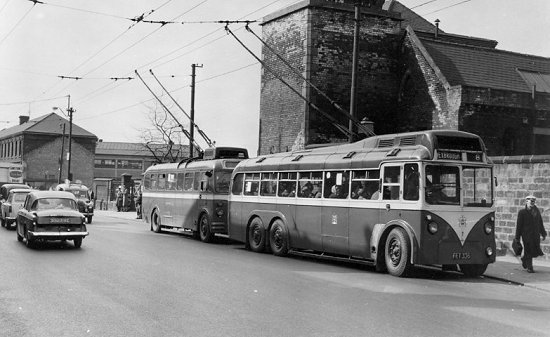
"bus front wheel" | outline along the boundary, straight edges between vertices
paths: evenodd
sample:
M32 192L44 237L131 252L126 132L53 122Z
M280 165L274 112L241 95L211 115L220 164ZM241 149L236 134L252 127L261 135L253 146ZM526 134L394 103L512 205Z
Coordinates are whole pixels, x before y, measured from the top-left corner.
M151 218L151 230L156 233L160 233L161 231L161 220L159 215L158 210L155 210L152 215Z
M282 220L276 220L273 224L270 230L269 241L270 247L273 254L277 256L286 256L288 252L289 248L289 242L286 227Z
M260 252L264 252L265 248L266 236L265 230L262 222L259 218L255 217L252 221L249 227L248 234L248 239L250 247L252 251L260 253Z
M199 232L200 240L205 243L211 243L214 237L214 234L211 233L210 228L210 222L208 216L205 214L203 214L200 219L199 224Z
M487 264L461 264L460 266L459 264L460 270L466 277L478 277L482 275L486 270L488 266Z
M385 259L387 270L391 275L399 277L405 277L411 268L410 257L410 244L406 232L401 228L397 227L397 228L392 229L387 238L385 248Z

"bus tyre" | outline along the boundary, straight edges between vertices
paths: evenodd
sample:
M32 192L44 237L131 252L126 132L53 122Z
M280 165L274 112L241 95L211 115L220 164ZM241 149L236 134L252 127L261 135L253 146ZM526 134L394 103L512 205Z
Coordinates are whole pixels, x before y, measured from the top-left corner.
M466 277L478 277L482 275L486 270L488 266L487 264L461 264L460 266L459 264L460 270Z
M201 241L205 243L209 243L213 241L214 236L215 235L211 233L210 228L210 224L209 217L205 214L203 214L200 219L199 224L199 236Z
M256 217L251 221L248 232L248 239L250 247L252 251L260 253L265 251L266 235L264 227L262 221Z
M385 248L385 260L388 273L394 276L403 277L407 275L411 268L410 259L410 244L406 232L401 228L397 227L392 229L387 238Z
M157 209L156 211L156 208L151 217L151 230L156 233L160 233L161 231L161 220Z
M282 220L276 220L273 224L270 230L269 238L269 242L272 253L277 256L286 256L288 252L289 248L289 244L288 235L286 228Z

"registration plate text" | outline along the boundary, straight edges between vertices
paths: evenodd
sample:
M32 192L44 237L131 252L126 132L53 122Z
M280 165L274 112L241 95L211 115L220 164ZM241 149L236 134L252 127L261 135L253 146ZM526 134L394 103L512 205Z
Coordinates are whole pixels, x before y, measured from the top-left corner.
M452 253L452 259L455 260L467 260L471 259L471 255L470 252L455 252L457 253Z

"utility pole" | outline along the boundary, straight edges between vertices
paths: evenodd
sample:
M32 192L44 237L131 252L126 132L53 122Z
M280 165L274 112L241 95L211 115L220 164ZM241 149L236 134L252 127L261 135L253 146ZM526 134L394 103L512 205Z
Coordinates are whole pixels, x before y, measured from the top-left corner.
M73 122L72 124L74 110L70 105L70 95L68 95L68 105L67 110L69 117L69 127L68 152L67 156L68 162L68 170L67 179L72 182L71 163L71 159L72 155L71 151L72 141L72 130Z
M64 151L65 135L66 124L64 122L62 125L62 141L61 152L59 160L59 167L58 184L60 184L62 179L63 158Z
M355 118L356 112L356 104L357 82L358 55L359 51L359 43L360 21L361 12L360 11L360 1L356 1L354 7L355 5L355 11L354 20L355 24L354 29L353 52L352 61L352 81L351 85L350 108L350 115ZM351 119L349 122L349 128L350 134L348 138L349 142L350 143L354 142L354 127Z
M190 120L190 128L189 153L189 157L193 159L193 152L194 144L193 146L194 138L194 115L195 93L195 78L196 74L195 71L197 67L201 68L204 66L201 64L192 64L192 70L191 97Z

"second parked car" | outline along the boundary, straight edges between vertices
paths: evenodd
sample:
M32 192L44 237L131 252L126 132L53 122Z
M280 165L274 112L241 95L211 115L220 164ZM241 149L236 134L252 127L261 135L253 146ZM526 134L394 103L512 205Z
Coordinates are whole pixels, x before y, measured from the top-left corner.
M16 224L17 240L21 241L25 240L27 246L32 247L36 241L62 240L73 240L75 247L80 248L83 238L88 235L84 217L78 210L76 197L72 193L57 191L32 191L27 196L23 208L19 210L17 217Z
M9 191L8 196L6 201L4 201L0 207L0 222L3 227L10 229L12 224L15 222L19 209L22 207L26 198L27 194L32 191L29 189L13 189Z

